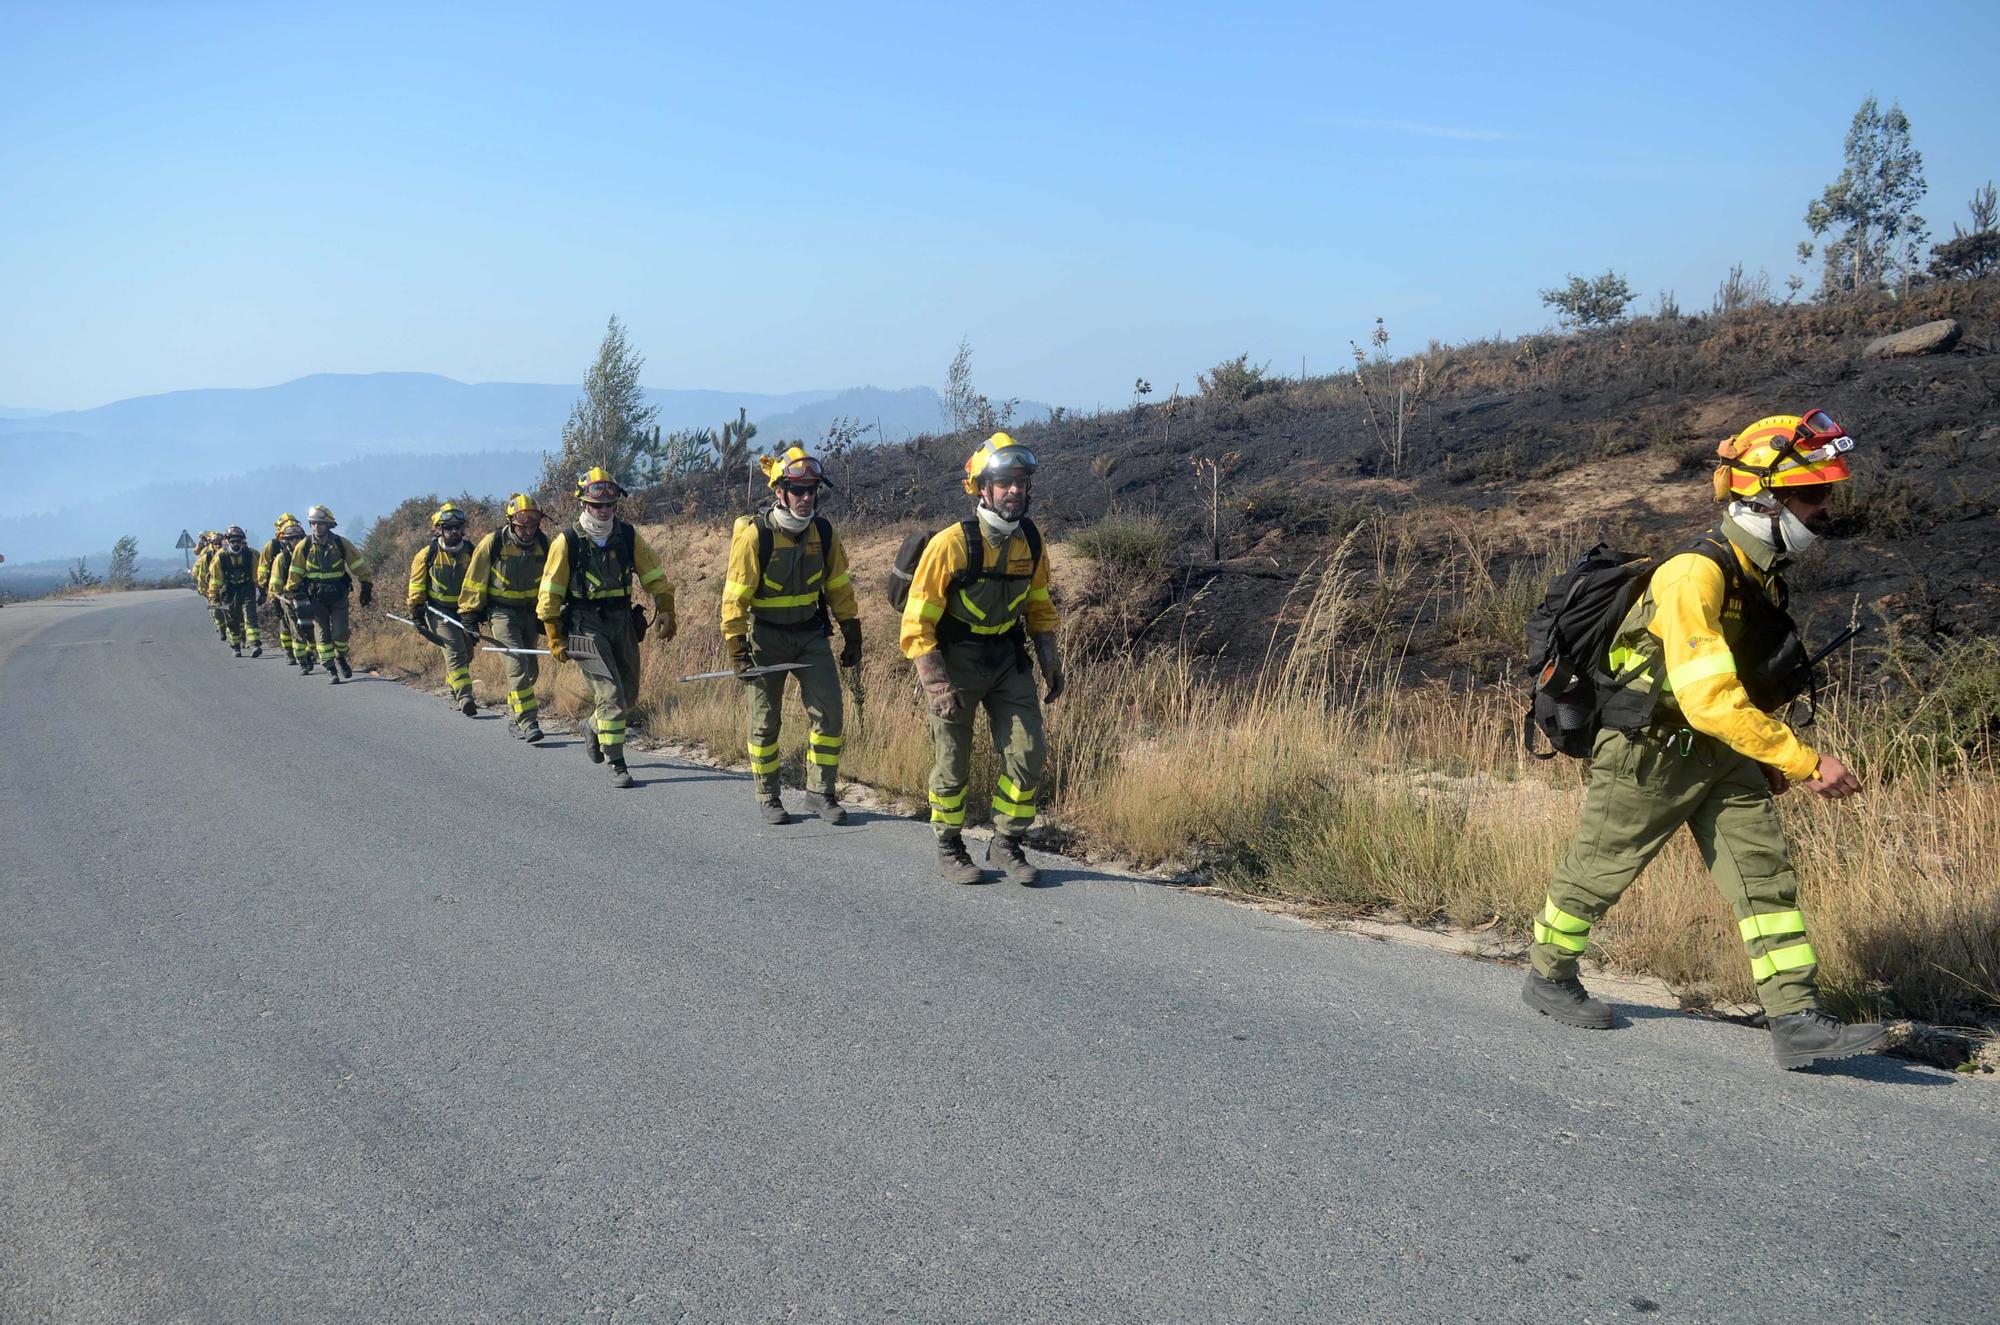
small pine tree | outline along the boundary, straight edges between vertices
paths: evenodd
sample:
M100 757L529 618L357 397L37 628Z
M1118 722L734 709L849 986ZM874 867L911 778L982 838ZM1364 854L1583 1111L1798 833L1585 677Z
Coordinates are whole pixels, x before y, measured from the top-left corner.
M650 445L657 445L656 406L646 405L640 376L645 360L629 347L622 324L614 314L609 320L595 360L584 381L583 390L563 429L560 453L545 456L542 488L552 497L568 496L577 477L592 467L602 467L625 487L646 482Z
M1614 271L1608 270L1593 280L1570 274L1564 286L1540 291L1541 302L1557 311L1559 320L1564 326L1582 328L1609 325L1623 319L1626 309L1637 297L1625 279Z
M135 536L127 535L117 539L111 554L107 575L108 582L114 589L130 589L135 577L137 558L137 542Z

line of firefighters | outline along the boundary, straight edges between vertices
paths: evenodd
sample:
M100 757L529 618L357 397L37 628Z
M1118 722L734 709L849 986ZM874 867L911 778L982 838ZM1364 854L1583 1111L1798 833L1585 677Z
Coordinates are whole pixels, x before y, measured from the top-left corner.
M945 527L909 551L913 565L898 568L901 650L912 659L931 711L937 754L928 789L940 874L956 884L984 878L964 839L976 710L986 711L999 763L987 860L1013 882L1033 885L1040 875L1021 846L1038 813L1044 742L1042 704L1059 697L1064 683L1044 540L1027 513L1037 460L1030 448L999 432L967 459L963 487L977 502L971 519ZM594 468L576 482L577 517L551 538L534 497L517 493L506 504L502 526L474 541L463 510L448 502L431 517L432 535L411 559L405 619L442 653L451 702L469 717L477 712L470 668L482 643L504 666L511 733L530 743L544 740L536 695L542 657L577 665L592 694L593 712L581 729L588 758L608 766L615 787L634 786L624 753L629 720L638 698L641 638L673 639L677 629L674 590L655 550L616 510L626 491L605 471ZM760 461L771 495L767 509L735 521L719 618L725 652L745 687L749 712L746 746L759 813L771 825L789 821L780 788L782 712L789 679L794 677L808 720L804 783L808 811L832 825L847 821L836 787L845 730L840 669L861 663L861 623L845 545L817 506L828 477L819 461L797 446ZM278 648L305 675L322 668L334 684L352 676L348 604L357 585L362 607L373 600L372 572L326 506L314 505L303 523L286 512L262 549L252 549L241 526L203 534L191 573L210 603L219 637L238 655L262 656L258 608L274 608Z
M1681 825L1689 827L1739 923L1782 1067L1872 1051L1886 1038L1880 1025L1845 1026L1820 1010L1812 952L1773 798L1795 783L1832 800L1859 793L1859 781L1837 758L1808 749L1789 726L1750 702L1746 638L1783 610L1782 564L1829 528L1828 493L1848 476L1846 434L1819 410L1764 419L1722 445L1715 487L1728 512L1700 546L1664 560L1616 633L1610 670L1645 721L1599 732L1580 826L1538 916L1524 1001L1572 1027L1611 1027L1610 1008L1584 991L1576 970L1591 928ZM963 488L975 501L971 517L906 542L890 580L890 600L902 610L899 640L930 710L935 753L927 791L941 877L965 885L984 878L964 841L975 710L985 710L998 760L986 861L1025 886L1040 880L1022 845L1039 812L1044 744L1042 707L1065 688L1044 540L1028 513L1037 457L1008 434L996 433L965 461ZM535 692L542 655L580 667L595 708L582 733L589 759L609 766L616 787L633 786L625 756L627 725L638 695L640 638L675 638L674 590L656 553L616 508L626 491L601 468L577 480L578 516L551 538L532 496L512 495L501 527L473 543L464 512L448 502L432 516L433 537L412 557L407 583L408 621L442 651L453 704L474 715L471 662L481 640L503 662L512 734L530 743L543 740ZM771 503L734 525L719 619L726 654L747 695L746 746L759 813L771 825L788 822L779 783L782 704L793 675L808 719L804 788L810 812L832 825L846 822L836 783L845 731L839 668L860 665L861 625L845 547L817 506L828 481L820 462L797 446L761 460ZM311 506L304 524L283 514L269 543L252 552L240 526L204 536L194 573L233 652L262 654L257 607L275 601L279 647L304 674L324 668L333 684L351 676L347 598L373 599L370 570L325 506Z

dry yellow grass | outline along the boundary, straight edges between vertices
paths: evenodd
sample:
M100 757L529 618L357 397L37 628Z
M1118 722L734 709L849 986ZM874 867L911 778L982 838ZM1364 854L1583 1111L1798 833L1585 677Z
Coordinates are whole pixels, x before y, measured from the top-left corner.
M1072 659L1069 693L1051 709L1046 804L1052 817L1094 845L1140 863L1211 864L1218 881L1243 891L1306 898L1363 911L1388 907L1414 922L1500 923L1523 932L1577 817L1583 793L1578 763L1529 761L1517 751L1518 695L1494 690L1402 689L1368 682L1396 641L1383 639L1364 567L1375 531L1363 528L1305 586L1296 641L1251 683L1208 681L1183 653ZM1829 804L1796 792L1780 800L1827 989L1842 1009L1949 1019L2000 1005L2000 894L1991 855L2000 835L2000 773L1989 759L1950 762L1907 747L1896 714L1838 702L1822 714L1819 740L1869 769L1898 769L1857 801ZM728 681L681 685L673 677L722 666L717 612L727 530L677 527L646 529L677 585L681 633L669 647L647 642L642 722L653 738L698 745L723 763L741 763L744 713L740 690ZM1670 846L1592 936L1600 955L1613 964L1662 976L1692 997L1750 1001L1747 965L1730 917L1685 835ZM892 558L901 530L859 536L852 547L868 649L852 691L843 774L918 805L931 754L927 719L895 644L895 618L880 595L879 572ZM368 632L359 656L442 685L436 651L402 627ZM1455 604L1478 629L1521 585L1487 580ZM560 715L582 712L584 691L571 668L542 685L544 705ZM804 716L795 706L786 731L787 785L799 785ZM480 655L474 681L486 701L502 692L496 658ZM1090 568L1059 552L1058 583L1081 584ZM975 763L973 804L991 792L992 762ZM1377 571L1394 552L1373 548Z

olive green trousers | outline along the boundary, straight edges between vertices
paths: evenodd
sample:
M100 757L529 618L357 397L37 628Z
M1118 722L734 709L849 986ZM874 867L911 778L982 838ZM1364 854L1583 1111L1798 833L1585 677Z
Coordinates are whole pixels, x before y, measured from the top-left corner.
M539 707L535 689L539 676L540 661L538 655L503 653L499 654L506 677L508 707L515 724L536 720ZM530 649L540 647L540 627L531 604L511 605L495 601L489 607L488 628L494 638L507 648Z
M1551 980L1573 977L1593 927L1681 826L1686 825L1735 919L1763 1005L1772 1017L1817 1008L1816 961L1797 902L1798 885L1768 785L1758 763L1699 733L1626 735L1606 728L1594 744L1581 822L1549 887L1545 906L1535 925L1531 959L1535 972Z
M1009 837L1023 837L1035 820L1044 749L1044 731L1039 697L1032 667L1021 659L1012 639L971 639L940 645L948 675L964 703L958 718L930 717L936 756L928 787L932 826L940 837L961 831L966 819L966 798L975 738L975 714L984 709L1000 764L991 805L994 830Z
M640 680L639 639L626 600L607 600L602 607L595 604L571 605L569 631L593 640L607 675L600 675L590 668L580 668L593 696L595 732L606 759L622 764L629 717L636 704Z
M437 642L445 665L447 683L453 700L457 701L472 692L471 666L476 639L458 624L456 610L439 603L433 602L411 609L413 617L424 621ZM450 620L442 620L428 607L447 614Z
M753 618L747 635L753 666L789 663L808 664L800 670L753 677L744 682L748 700L747 746L756 794L760 802L779 798L781 757L779 751L783 706L788 678L794 678L810 725L804 779L807 792L829 796L834 794L844 735L843 695L838 670L828 639L815 622L794 627L768 625Z

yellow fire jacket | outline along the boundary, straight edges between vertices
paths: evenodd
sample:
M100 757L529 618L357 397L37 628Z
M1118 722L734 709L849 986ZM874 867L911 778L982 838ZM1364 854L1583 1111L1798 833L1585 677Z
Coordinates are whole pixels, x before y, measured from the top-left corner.
M1666 670L1665 685L1689 727L1716 738L1744 756L1774 767L1796 782L1816 777L1819 755L1803 743L1788 725L1753 706L1737 672L1736 661L1722 632L1726 585L1722 569L1699 553L1683 553L1667 559L1654 574L1647 592L1654 609L1646 630L1658 639ZM1769 578L1768 567L1760 566L1733 538L1730 544L1748 583L1762 587Z
M568 550L569 540L558 533L550 538L550 549L543 568L536 609L538 618L545 623L559 623L569 594L571 566ZM671 618L674 611L674 592L656 555L642 536L632 528L633 564L628 570L628 576L636 576L640 588L652 596L660 615ZM628 582L601 584L585 597L594 601L620 601L629 599ZM573 528L569 531L580 543L590 544L588 536ZM560 635L559 624L550 624L549 634Z
M463 582L472 558L472 544L463 538L456 550L449 549L434 538L419 547L412 558L407 586L407 604L414 619L426 620L424 609L427 603L435 603L443 611L456 611Z
M726 641L745 635L752 614L779 613L787 620L806 617L817 603L823 589L828 608L836 620L854 620L859 614L845 550L838 531L831 528L830 549L816 550L817 535L810 526L797 537L773 524L771 563L760 576L757 560L759 538L756 517L744 516L735 521L720 609L721 632ZM804 544L805 554L797 559L795 583L780 583L771 574L794 560L786 553Z
M1023 614L1030 637L1055 632L1060 621L1050 596L1047 552L1034 566L1027 588L1009 602L994 597L992 607L979 607L967 590L952 590L952 579L969 565L962 528L954 522L931 537L915 569L899 632L899 646L906 657L913 660L938 648L938 622L948 612L962 619L974 634L1003 635ZM1008 575L1029 577L1032 552L1026 535L1018 531L1003 546L982 537L982 569L997 567L1006 556ZM1006 581L982 581L991 586Z
M507 525L482 538L474 548L461 590L458 605L461 613L486 610L490 602L514 608L533 608L536 601L540 578L547 560L550 539L538 533L533 543L523 545Z
M259 554L246 548L240 557L224 548L209 559L206 591L211 600L219 599L227 588L255 588L264 572Z

